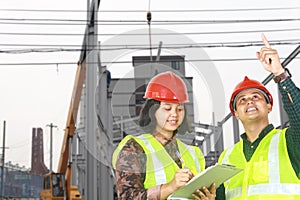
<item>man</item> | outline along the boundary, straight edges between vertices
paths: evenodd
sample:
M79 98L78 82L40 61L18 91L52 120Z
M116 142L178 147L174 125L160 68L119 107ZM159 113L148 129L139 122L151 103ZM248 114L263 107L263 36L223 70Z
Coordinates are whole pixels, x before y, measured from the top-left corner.
M227 181L217 189L217 199L273 199L300 199L300 117L300 91L291 80L291 76L288 70L282 67L277 51L271 48L265 36L262 33L262 39L265 46L256 55L266 70L274 74L274 80L278 85L282 98L284 106L289 118L290 127L282 130L275 129L273 125L269 123L268 114L272 111L273 101L272 95L269 92L260 82L246 78L236 86L230 100L230 109L232 113L243 125L245 132L241 136L242 140L222 153L219 159L219 163L231 164L244 169L242 172Z

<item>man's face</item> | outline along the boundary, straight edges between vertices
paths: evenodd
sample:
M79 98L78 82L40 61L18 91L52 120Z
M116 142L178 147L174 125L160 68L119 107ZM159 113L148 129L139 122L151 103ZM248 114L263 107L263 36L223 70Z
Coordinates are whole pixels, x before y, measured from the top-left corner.
M260 92L256 90L252 89L248 89L243 91L238 94L236 102L236 108L235 115L237 119L239 119L243 122L254 120L268 119L268 114L272 109L272 105L266 101L264 95Z

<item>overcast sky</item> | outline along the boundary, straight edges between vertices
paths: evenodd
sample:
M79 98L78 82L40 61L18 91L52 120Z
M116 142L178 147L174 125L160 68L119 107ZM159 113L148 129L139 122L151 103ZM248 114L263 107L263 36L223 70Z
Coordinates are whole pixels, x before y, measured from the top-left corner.
M281 1L277 0L229 1L175 0L153 1L139 0L130 1L102 0L100 4L99 20L103 20L98 27L99 39L104 48L114 44L142 44L149 45L148 28L146 21L146 14L149 8L152 12L152 45L157 46L159 41L163 42L162 55L184 54L187 61L187 76L194 76L195 101L198 112L196 119L203 123L212 123L212 112L216 112L215 121L221 121L229 112L228 101L235 85L247 75L260 81L264 80L268 75L256 59L255 52L260 49L260 33L264 32L273 47L278 50L280 57L285 58L300 44L300 2L296 0ZM80 0L54 0L50 1L30 0L25 2L20 0L0 1L0 89L1 93L0 106L0 146L2 146L3 121L6 120L6 160L30 167L31 149L31 134L33 127L40 127L44 129L45 164L49 166L49 137L50 129L46 125L52 123L59 128L53 130L54 142L54 153L53 168L56 169L69 106L78 59L85 29L87 2ZM149 55L149 51L143 51L135 49L121 51L105 49L101 52L102 60L111 72L112 78L123 77L132 70L130 62L133 55ZM266 86L273 94L275 101L274 109L270 117L275 126L279 125L277 89L275 83L271 82ZM300 64L299 56L287 66L293 75L293 80L299 85ZM231 123L229 120L224 126L229 145L232 140ZM169 44L182 44L181 48L167 48ZM147 33L142 36L132 36L133 33ZM166 33L174 33L167 35L154 35L161 32ZM203 46L208 43L210 47L199 48L194 46ZM111 64L112 61L125 62L122 64ZM215 78L217 87L210 82ZM216 99L220 93L220 99L216 105ZM152 50L153 55L157 54L156 48ZM188 44L192 44L193 48L187 48ZM203 59L213 59L204 63ZM208 67L214 70L206 72ZM176 19L178 24L174 25Z

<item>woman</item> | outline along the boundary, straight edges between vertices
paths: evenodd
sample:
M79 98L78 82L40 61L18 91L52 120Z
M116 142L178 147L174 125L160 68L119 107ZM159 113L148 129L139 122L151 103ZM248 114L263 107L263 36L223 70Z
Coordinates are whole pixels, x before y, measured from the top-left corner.
M205 160L201 151L198 147L187 145L176 138L176 134L184 134L189 128L186 116L186 111L184 103L188 102L188 96L185 84L180 77L171 72L165 72L159 74L150 80L145 93L146 101L141 111L139 124L147 133L137 137L129 135L122 140L116 149L113 156L113 163L116 170L116 179L118 195L118 199L165 199L171 194L184 185L195 175L204 170L205 164ZM204 187L196 191L193 195L196 199L214 199L215 195L215 186L213 185L210 190Z

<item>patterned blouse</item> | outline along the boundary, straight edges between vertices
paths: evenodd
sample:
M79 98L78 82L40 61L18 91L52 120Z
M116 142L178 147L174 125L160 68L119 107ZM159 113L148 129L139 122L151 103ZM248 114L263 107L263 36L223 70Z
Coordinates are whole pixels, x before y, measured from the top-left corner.
M116 164L116 185L118 193L118 199L130 200L132 199L136 200L143 199L149 199L153 200L160 199L160 191L161 185L146 189L144 187L144 183L146 175L146 155L143 149L134 139L129 139L123 148L120 152ZM158 133L155 133L154 136L164 147L165 149L177 164L181 168L181 163L179 159L176 155L178 148L176 140L176 137L172 137L169 141L165 137Z

